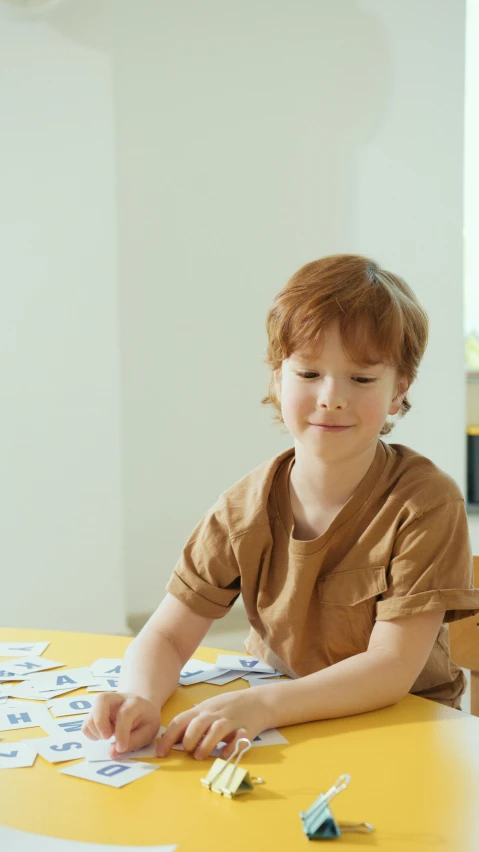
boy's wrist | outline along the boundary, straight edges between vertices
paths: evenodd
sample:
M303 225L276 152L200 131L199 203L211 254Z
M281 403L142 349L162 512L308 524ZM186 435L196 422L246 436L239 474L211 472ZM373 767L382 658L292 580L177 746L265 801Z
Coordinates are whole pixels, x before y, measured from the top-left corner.
M271 685L253 688L254 697L259 700L261 707L261 711L264 716L264 726L263 730L267 730L278 727L279 711L278 702L281 698L277 688L280 684L273 684Z
M155 695L154 690L144 689L140 689L129 686L127 684L123 685L119 684L118 687L117 692L130 698L136 698L145 700L152 704L160 714L163 704L157 695Z

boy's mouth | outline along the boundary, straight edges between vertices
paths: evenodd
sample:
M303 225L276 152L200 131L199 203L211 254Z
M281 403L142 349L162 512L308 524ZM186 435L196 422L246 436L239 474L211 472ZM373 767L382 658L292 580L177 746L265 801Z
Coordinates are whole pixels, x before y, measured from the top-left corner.
M352 427L349 425L337 425L322 423L310 423L310 425L322 431L331 432L341 432Z

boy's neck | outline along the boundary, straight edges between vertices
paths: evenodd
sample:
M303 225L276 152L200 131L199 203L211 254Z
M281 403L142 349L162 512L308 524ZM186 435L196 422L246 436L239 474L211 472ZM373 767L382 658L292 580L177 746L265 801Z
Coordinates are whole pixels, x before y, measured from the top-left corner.
M347 502L354 493L370 467L374 459L377 447L377 441L371 444L360 456L329 462L306 454L302 445L296 442L295 449L295 462L291 471L290 486L302 506L321 511L338 510Z

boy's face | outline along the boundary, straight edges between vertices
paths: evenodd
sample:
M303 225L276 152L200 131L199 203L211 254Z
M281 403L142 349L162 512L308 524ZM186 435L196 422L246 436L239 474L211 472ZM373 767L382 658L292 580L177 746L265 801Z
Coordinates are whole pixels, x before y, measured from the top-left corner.
M322 345L316 352L296 352L283 361L281 371L277 371L275 385L285 424L296 440L312 456L331 461L358 455L375 441L388 416L397 413L407 389L407 381L399 379L394 368L383 363L363 368L353 363L343 348L338 325L334 322L322 334Z

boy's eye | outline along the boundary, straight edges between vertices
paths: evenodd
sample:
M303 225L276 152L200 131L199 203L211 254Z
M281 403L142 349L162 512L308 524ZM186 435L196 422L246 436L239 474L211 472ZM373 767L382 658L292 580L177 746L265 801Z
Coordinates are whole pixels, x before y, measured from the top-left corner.
M311 371L298 371L297 374L300 377L306 379L314 379L319 377L319 373ZM375 382L376 380L375 378L356 376L357 377L352 377L353 381L360 384L367 384Z

